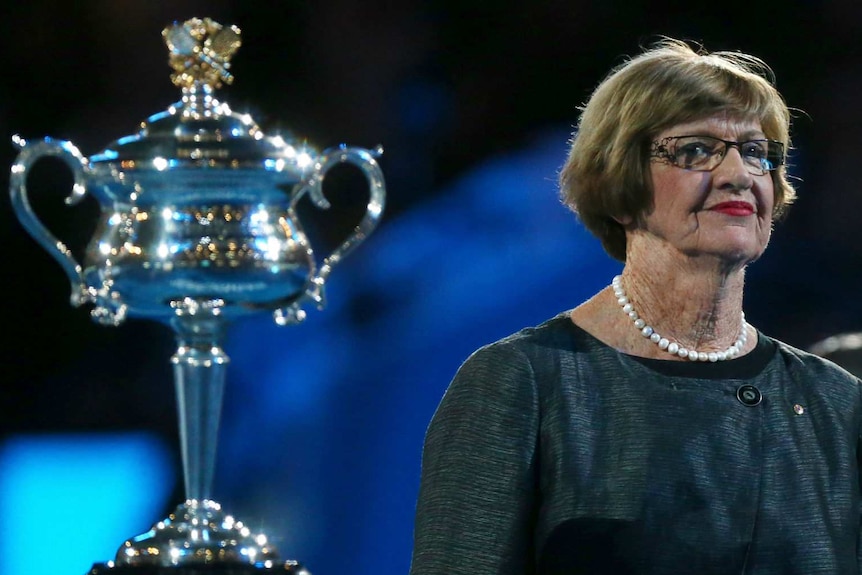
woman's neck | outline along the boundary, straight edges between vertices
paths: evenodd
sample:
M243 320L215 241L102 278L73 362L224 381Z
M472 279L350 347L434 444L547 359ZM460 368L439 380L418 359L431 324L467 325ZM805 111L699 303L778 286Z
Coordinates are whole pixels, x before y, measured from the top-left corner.
M632 249L627 255L627 262L622 274L622 284L629 300L641 318L658 332L687 348L702 351L720 351L733 344L739 336L743 325L742 312L744 277L744 265L731 265L714 256L690 256L655 246L648 246L641 249ZM628 321L627 317L620 311L621 320Z

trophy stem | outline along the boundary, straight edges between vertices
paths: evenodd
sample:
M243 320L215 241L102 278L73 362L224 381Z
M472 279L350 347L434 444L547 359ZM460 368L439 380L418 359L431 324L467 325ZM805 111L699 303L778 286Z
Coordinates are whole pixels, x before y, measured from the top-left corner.
M173 318L172 325L175 331L178 347L171 359L173 365L179 420L179 430L186 499L195 501L212 500L212 488L216 460L217 442L227 367L229 359L221 347L225 331L224 320L218 316L219 307L202 306L191 313L183 313ZM186 305L185 312L192 311Z
M278 553L263 534L252 533L250 529L223 511L211 494L215 465L216 447L228 359L221 346L226 329L226 320L220 315L225 302L221 299L186 298L170 302L175 314L170 323L175 332L178 347L171 359L174 369L186 498L167 519L158 522L146 533L125 541L117 552L115 566L117 575L140 575L151 574L193 575L204 573L202 565L215 565L207 573L230 575L251 575L260 571L307 575L306 571L296 561L279 562ZM104 575L98 567L93 575Z

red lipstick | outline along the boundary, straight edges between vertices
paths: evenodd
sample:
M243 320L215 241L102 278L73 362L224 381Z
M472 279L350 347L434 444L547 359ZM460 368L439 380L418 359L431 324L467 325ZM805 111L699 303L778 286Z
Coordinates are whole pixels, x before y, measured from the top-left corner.
M710 211L719 212L728 215L742 217L751 215L755 213L754 207L749 203L741 201L730 201L726 202L723 202L711 207Z

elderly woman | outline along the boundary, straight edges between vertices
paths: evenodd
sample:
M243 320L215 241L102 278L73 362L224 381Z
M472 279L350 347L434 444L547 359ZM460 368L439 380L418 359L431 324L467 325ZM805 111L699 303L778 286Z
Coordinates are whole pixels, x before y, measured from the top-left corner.
M795 198L785 170L790 115L764 63L741 53L693 51L686 43L666 40L620 66L601 83L584 108L561 180L563 199L625 269L610 285L576 308L476 351L459 369L427 431L411 575L602 574L860 574L860 482L858 458L862 417L859 380L835 365L766 336L746 321L743 311L744 269L765 251L774 221Z

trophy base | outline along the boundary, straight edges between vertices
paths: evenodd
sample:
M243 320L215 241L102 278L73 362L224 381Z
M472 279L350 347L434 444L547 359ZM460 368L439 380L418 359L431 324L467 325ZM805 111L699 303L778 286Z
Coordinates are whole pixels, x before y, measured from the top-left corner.
M96 563L86 575L310 575L298 562L288 561L280 565L269 567L259 567L251 564L231 563L212 563L193 565L162 566L154 565L112 565L105 563Z
M294 560L282 560L263 534L254 534L239 521L224 513L215 501L189 499L177 507L168 518L155 524L148 532L128 540L119 548L114 561L94 564L87 575L311 575L300 563Z

